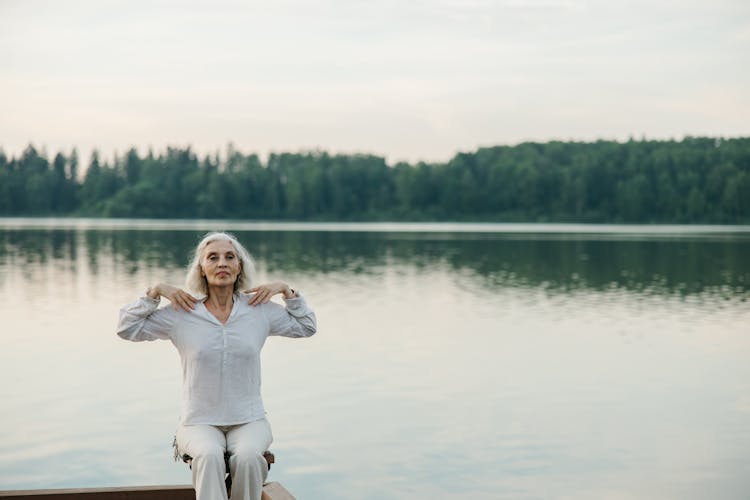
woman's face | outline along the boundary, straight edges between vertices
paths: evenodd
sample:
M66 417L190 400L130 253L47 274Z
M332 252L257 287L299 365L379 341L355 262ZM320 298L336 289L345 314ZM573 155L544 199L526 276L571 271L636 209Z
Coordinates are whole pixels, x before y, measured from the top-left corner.
M225 240L219 240L208 243L204 250L200 265L201 265L202 274L206 279L209 286L233 286L241 270L241 261L232 243Z

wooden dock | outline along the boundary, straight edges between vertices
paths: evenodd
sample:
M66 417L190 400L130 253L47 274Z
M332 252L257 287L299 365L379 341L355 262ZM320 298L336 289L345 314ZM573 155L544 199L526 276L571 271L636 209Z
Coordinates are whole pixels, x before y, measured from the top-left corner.
M17 490L0 491L0 499L5 500L15 499L20 500L195 500L195 493L191 485L176 485L174 486L150 486L128 487L98 488ZM294 496L289 493L279 482L271 482L264 485L263 490L263 500L295 500Z

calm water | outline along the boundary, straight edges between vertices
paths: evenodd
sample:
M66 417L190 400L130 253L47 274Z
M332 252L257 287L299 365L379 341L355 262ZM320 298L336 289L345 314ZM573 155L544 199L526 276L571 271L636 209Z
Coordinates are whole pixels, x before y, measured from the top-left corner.
M108 221L50 221L0 220L0 401L0 489L189 483L188 467L171 461L171 441L177 419L180 376L177 354L169 342L127 343L113 335L118 309L156 281L182 282L188 252L207 229L233 229L256 257L260 280L284 279L303 290L319 316L319 334L307 340L270 339L263 353L264 395L278 460L270 475L302 499L462 498L487 499L748 499L750 491L750 228L434 225L298 225Z

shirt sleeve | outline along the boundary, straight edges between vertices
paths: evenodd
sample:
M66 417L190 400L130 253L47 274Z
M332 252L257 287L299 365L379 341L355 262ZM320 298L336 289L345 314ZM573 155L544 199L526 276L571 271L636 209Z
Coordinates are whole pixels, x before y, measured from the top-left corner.
M176 312L169 306L158 309L159 301L145 296L125 306L120 311L119 320L117 328L117 335L125 340L136 341L150 341L169 338L175 319Z
M270 302L264 305L264 311L269 322L270 329L269 335L274 336L297 337L311 337L316 331L316 318L315 314L308 306L301 294L297 291L297 296L290 299L285 299L286 307L276 303Z

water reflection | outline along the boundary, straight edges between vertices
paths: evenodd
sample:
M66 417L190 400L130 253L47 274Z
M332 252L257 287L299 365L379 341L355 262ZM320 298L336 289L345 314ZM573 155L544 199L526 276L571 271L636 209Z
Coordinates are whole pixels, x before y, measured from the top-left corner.
M637 235L460 233L236 231L255 255L261 275L285 277L307 291L319 318L320 334L307 341L272 340L263 349L264 396L274 429L278 462L271 473L301 498L611 498L613 491L627 498L697 498L747 499L750 338L747 307L750 235ZM7 409L0 416L0 489L189 483L188 468L171 462L171 443L179 402L180 366L169 343L123 343L113 333L118 308L157 279L178 282L202 229L72 228L0 229L0 286L4 348L0 353L0 398Z
M472 279L482 286L540 288L550 292L621 290L683 296L708 293L729 298L746 299L750 286L750 237L744 234L686 238L608 238L584 234L568 236L453 233L437 234L411 233L382 233L241 231L236 234L250 249L258 263L270 272L280 271L314 275L342 272L349 274L381 274L387 266L403 266L416 269L445 268L463 279ZM48 230L0 230L0 258L4 264L52 262L75 273L79 253L84 252L91 273L99 274L101 257L113 258L131 275L143 268L182 268L203 231L97 230L52 229Z

